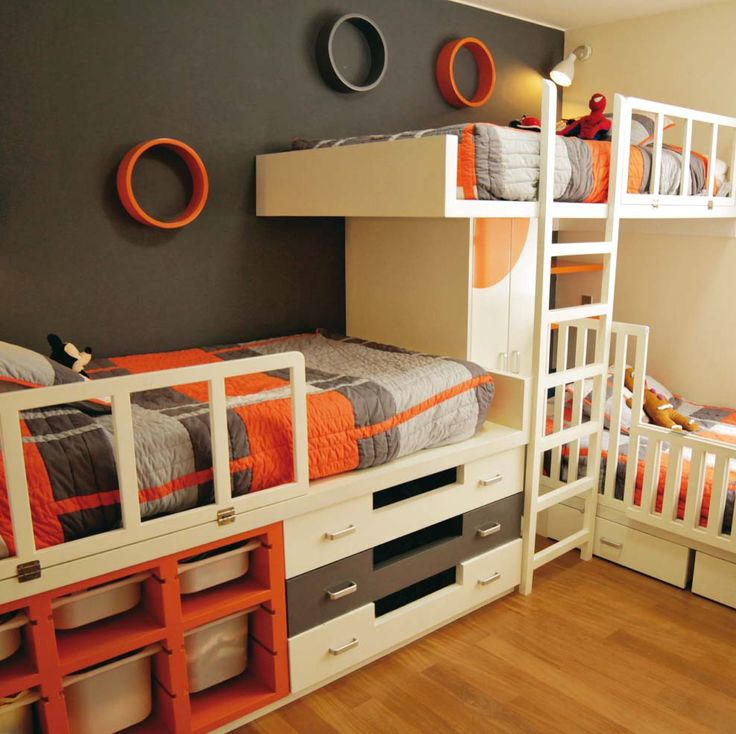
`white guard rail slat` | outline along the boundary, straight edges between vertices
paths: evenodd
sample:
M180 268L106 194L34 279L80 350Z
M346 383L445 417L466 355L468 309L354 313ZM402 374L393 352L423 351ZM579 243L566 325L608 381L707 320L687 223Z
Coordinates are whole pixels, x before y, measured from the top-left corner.
M219 509L231 509L237 514L305 494L309 484L305 369L303 355L297 351L201 365L0 394L0 446L3 457L16 552L14 556L0 560L0 580L14 578L19 564L37 560L46 568L170 533L216 521ZM113 414L114 441L123 527L51 547L36 549L21 435L20 414L25 411L103 397L111 398ZM214 503L141 522L134 442L134 427L131 408L131 395L143 391L193 383L205 381L208 385L215 499ZM225 379L233 377L285 369L289 371L289 389L285 396L291 400L294 475L291 482L238 497L232 497L226 405Z

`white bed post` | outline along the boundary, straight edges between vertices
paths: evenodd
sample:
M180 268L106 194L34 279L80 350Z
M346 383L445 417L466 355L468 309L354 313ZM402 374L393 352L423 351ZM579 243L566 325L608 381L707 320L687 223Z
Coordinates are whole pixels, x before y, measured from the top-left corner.
M606 391L621 198L627 185L629 125L630 116L625 99L618 94L615 99L614 123L605 237L601 242L553 243L554 193L556 90L552 83L544 80L543 87L542 128L539 198L539 236L536 294L534 373L536 377L532 406L532 423L526 473L521 594L531 593L534 569L579 546L582 558L588 561L592 556L600 465L601 439ZM549 300L552 257L595 254L603 257L602 283L599 302L566 308L550 308ZM568 369L566 356L558 360L557 372L549 373L549 351L550 331L555 323L565 334L571 323L597 318L595 354L592 364L580 364L584 349L577 350L576 364ZM585 504L582 529L542 550L534 552L538 513L573 497L582 497ZM593 405L590 422L575 421L566 429L558 419L548 435L546 428L546 404L549 390L564 391L566 385L572 384L578 394L583 380L593 378ZM578 478L576 472L568 472L566 483L553 476L550 483L553 488L540 496L545 451L551 450L556 454L566 443L577 447L579 441L588 436L588 458L585 476ZM577 339L585 339L589 328L578 328Z

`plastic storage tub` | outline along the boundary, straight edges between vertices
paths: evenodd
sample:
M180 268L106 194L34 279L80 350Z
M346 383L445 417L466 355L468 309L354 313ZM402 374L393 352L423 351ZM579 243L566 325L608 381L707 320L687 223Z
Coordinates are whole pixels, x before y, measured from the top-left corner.
M152 645L137 652L66 677L63 682L70 731L76 734L112 734L142 721L148 717L152 709L152 691L151 656L160 651L160 645Z
M140 573L111 583L102 585L55 599L52 603L54 623L57 629L73 629L127 611L138 604L141 598L141 586L151 573Z
M34 729L33 704L39 699L39 695L34 691L26 690L12 696L0 698L0 734L33 734Z
M253 607L194 629L185 634L185 646L190 692L194 693L218 684L243 673L247 667L248 657L247 648L248 626L248 615L258 607Z
M19 648L21 644L21 627L28 622L26 615L19 612L14 612L0 617L0 660L4 660L14 654Z
M248 570L250 552L261 545L260 541L254 540L235 547L230 546L225 549L221 549L180 561L178 565L178 571L181 593L186 594L194 593L238 578L246 574Z

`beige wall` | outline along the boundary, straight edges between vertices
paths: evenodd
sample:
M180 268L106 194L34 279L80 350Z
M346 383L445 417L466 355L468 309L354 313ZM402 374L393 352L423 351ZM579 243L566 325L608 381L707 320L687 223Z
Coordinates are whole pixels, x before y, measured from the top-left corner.
M674 390L702 402L736 406L736 238L627 233L621 236L616 294L615 317L620 320L650 325L650 372ZM577 64L574 85L565 91L565 116L584 114L590 94L600 91L607 95L611 112L615 92L736 116L736 83L731 58L736 40L736 0L629 21L570 31L565 38L567 51L584 42L594 49L590 60Z

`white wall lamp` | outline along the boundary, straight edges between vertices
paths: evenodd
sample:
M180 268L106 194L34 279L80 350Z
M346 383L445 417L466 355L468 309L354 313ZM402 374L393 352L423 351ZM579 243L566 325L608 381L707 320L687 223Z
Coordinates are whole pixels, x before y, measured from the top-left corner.
M575 62L587 60L591 56L592 50L589 45L582 45L575 48L574 51L561 61L551 70L550 75L551 80L560 86L567 87L571 85L574 78L574 72Z

